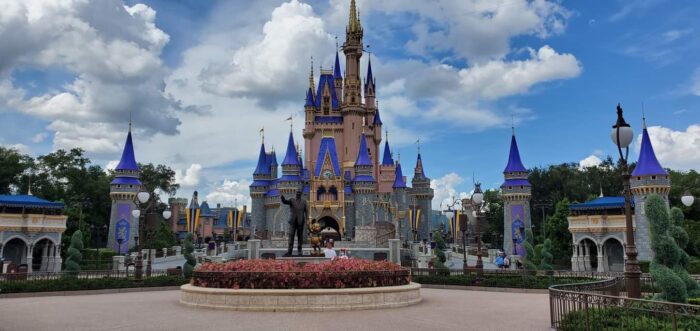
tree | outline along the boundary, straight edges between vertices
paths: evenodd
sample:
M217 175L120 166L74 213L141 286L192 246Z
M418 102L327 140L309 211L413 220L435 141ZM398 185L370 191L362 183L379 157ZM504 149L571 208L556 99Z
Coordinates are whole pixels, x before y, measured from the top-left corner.
M177 243L176 235L172 231L166 222L161 222L159 227L156 232L154 238L154 248L159 250L165 248L171 247Z
M552 262L553 260L553 256L550 252L552 248L552 244L550 239L545 239L544 244L542 250L540 254L541 258L539 269L544 270L553 270Z
M184 256L186 261L183 267L183 271L186 278L190 278L191 277L197 262L195 257L193 253L194 252L193 239L193 235L190 233L188 233L185 239L184 244Z
M553 261L558 265L570 265L571 251L570 246L572 242L571 234L568 229L569 204L569 200L565 198L557 203L555 207L555 211L553 215L547 219L547 223L545 224L547 237L550 241L551 245L551 250L550 252L553 256Z
M504 230L504 214L503 203L500 197L500 194L498 190L486 190L484 193L484 200L488 207L488 211L484 214L484 218L480 219L483 221L485 220L485 224L481 224L481 232L482 240L494 244L494 247L502 247L502 243L500 240Z
M650 265L650 271L653 279L661 289L661 293L656 296L667 301L683 303L687 302L688 295L695 296L700 295L700 288L695 280L690 277L683 265L683 259L688 260L687 255L681 248L676 240L671 235L669 229L677 227L671 220L664 201L659 195L654 194L647 198L645 204L645 212L650 224L651 240L651 248L654 253L654 257ZM673 212L674 218L678 217L678 212Z
M432 238L436 244L436 248L434 249L434 253L436 257L434 264L434 268L438 270L438 273L447 273L449 276L449 269L445 265L446 260L446 256L443 250L447 247L441 235L440 231L434 231Z
M537 261L538 258L535 253L534 246L534 237L533 233L531 229L525 229L525 242L524 246L526 253L523 259L523 265L526 270L536 270L538 262Z
M30 157L23 155L15 149L2 147L0 145L0 194L9 194L13 192L13 188L16 188L20 186L22 173L29 167L32 161ZM22 193L26 193L26 191L21 191Z
M82 234L78 229L72 234L70 242L70 246L67 252L68 255L66 259L65 264L66 270L72 273L78 273L81 269L80 263L82 260L82 251L84 247L83 245Z

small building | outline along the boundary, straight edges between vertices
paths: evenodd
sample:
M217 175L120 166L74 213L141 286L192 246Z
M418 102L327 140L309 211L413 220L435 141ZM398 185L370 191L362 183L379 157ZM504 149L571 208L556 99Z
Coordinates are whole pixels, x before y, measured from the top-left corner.
M67 217L63 213L65 207L63 203L47 201L32 195L0 195L0 255L4 261L0 267L4 273L8 266L18 267L26 264L27 271L57 272L61 270L62 260L60 255L61 237L66 228Z

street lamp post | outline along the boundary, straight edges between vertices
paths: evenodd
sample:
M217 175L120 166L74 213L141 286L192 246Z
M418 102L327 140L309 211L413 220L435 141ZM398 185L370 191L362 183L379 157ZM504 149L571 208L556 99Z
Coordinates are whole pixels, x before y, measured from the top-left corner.
M623 183L625 206L626 230L626 236L627 242L625 247L625 251L627 258L625 265L626 289L628 297L633 298L641 298L640 276L641 274L639 263L637 259L638 253L636 247L635 242L631 209L631 199L630 176L628 169L627 159L629 152L629 146L633 139L634 134L632 128L625 121L623 117L623 110L618 102L617 109L617 119L616 123L612 128L611 137L619 152ZM624 156L622 150L625 149Z
M476 224L477 254L476 252L477 257L476 268L479 275L483 274L483 270L482 251L481 244L480 221L481 216L482 218L483 210L481 210L487 208L483 204L484 195L480 187L481 183L475 183L475 187L474 192L472 195L472 201L475 208L474 213Z
M686 191L681 198L681 202L687 207L690 207L694 202L694 196L688 191Z
M137 255L135 267L135 276L136 280L141 280L143 275L143 257L140 244L138 240L140 235L142 243L145 239L143 235L145 234L145 213L146 207L142 207L145 203L149 201L150 197L150 193L143 191L137 194L137 199L140 204L140 209L136 209L132 211L132 216L138 220L143 214L144 218L143 222L139 221L139 230L141 230L139 236L135 236L135 238L137 249ZM149 270L146 271L150 274L150 268L151 258L149 255Z

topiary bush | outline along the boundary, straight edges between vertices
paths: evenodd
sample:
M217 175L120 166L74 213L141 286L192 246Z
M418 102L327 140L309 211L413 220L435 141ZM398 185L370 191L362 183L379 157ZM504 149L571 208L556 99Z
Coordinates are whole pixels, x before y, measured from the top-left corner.
M665 201L658 195L650 195L645 202L645 211L650 224L651 240L651 247L655 255L650 265L650 272L652 277L661 290L661 294L656 295L658 299L667 300L673 302L686 303L688 296L700 296L700 289L696 281L691 278L685 268L689 265L689 257L682 249L681 244L687 244L687 233L676 224L682 221L683 216L676 211L671 211L672 219L669 214Z
M524 246L526 254L523 260L523 265L526 270L537 270L537 261L536 263L537 257L534 248L534 237L533 233L531 229L526 229L525 234L526 240Z
M186 261L183 267L183 272L186 279L191 277L197 262L195 257L193 253L194 251L193 240L193 236L191 233L186 236L184 243L184 256Z
M67 251L67 255L66 260L64 264L67 271L73 273L78 273L81 269L80 265L82 258L82 251L84 247L82 239L82 234L80 230L76 230L71 237L70 246Z
M551 254L552 244L550 239L546 239L544 242L543 247L540 254L541 258L541 260L539 265L539 269L544 270L553 270L552 262L553 260L553 255Z
M436 257L434 264L434 268L438 270L438 272L444 274L444 273L449 274L449 269L444 264L446 261L446 256L443 250L447 247L444 241L440 232L439 231L435 231L432 236L433 240L436 244L436 248L434 249L434 253Z

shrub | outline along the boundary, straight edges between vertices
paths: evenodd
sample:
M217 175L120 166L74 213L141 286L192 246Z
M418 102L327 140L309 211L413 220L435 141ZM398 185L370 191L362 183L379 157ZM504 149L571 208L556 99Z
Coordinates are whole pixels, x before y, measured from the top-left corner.
M446 256L443 249L446 249L446 245L444 241L440 232L435 230L432 237L436 244L436 247L434 251L436 258L434 261L434 269L437 269L440 273L449 275L449 269L444 264L446 261Z
M471 286L473 285L478 286L504 288L519 288L546 289L553 285L577 283L592 281L588 278L576 277L562 277L540 276L535 276L527 274L507 275L491 275L487 273L478 279L473 274L446 276L437 274L428 276L414 276L412 281L422 284L452 285Z
M76 273L81 270L80 264L82 259L82 253L83 247L82 234L80 230L76 230L71 237L70 246L67 252L67 257L65 263L66 270L70 272Z
M108 289L147 287L172 286L178 286L187 283L186 279L180 276L158 276L152 277L144 278L142 282L137 282L123 278L100 278L78 279L74 277L67 277L49 280L35 280L7 282L3 284L0 293L16 293L39 292L68 291Z
M643 314L637 309L628 309L617 307L610 307L608 308L592 308L587 310L583 309L571 312L565 315L561 321L557 329L566 331L575 330L644 330L696 330L700 329L700 317L696 316L680 315L676 315L675 328L674 327L674 322L670 314Z
M523 265L526 270L537 270L537 257L535 253L534 246L534 236L531 229L526 229L525 234L526 240L524 246L526 253L523 260Z
M409 270L389 261L375 261L360 259L339 259L316 264L298 264L292 261L262 260L241 260L225 263L205 263L196 268L193 278L193 285L197 286L215 288L280 289L346 288L356 288L405 285L411 282Z
M543 247L541 253L540 252L541 259L539 267L542 270L553 270L552 262L553 260L553 256L551 253L550 254L552 245L550 239L545 239Z
M186 278L191 278L192 274L197 262L194 256L193 236L190 232L186 237L184 243L184 256L186 261L183 267L183 273Z
M647 198L645 205L645 211L650 224L651 236L651 247L654 252L654 258L650 265L650 270L652 277L661 290L657 297L658 298L674 302L685 303L689 294L693 296L700 295L700 286L688 274L686 268L689 264L689 257L682 247L687 244L688 236L686 232L677 225L683 220L682 212L674 208L669 216L664 199L657 195L652 195Z

